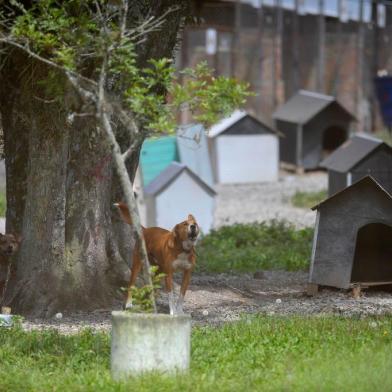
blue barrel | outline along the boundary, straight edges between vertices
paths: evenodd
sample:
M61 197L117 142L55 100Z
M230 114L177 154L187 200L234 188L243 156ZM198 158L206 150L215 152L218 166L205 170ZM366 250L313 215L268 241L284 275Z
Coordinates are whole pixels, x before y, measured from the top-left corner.
M375 78L375 84L380 108L382 116L384 123L388 128L392 128L392 76L384 76Z

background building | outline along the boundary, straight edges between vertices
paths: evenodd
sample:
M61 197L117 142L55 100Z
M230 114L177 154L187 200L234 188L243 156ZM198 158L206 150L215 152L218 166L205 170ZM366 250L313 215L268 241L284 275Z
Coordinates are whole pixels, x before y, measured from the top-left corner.
M193 25L187 26L183 34L177 61L180 68L194 65L204 60L220 74L233 76L250 83L257 96L249 100L246 109L256 115L263 114L268 117L284 102L300 89L315 91L336 97L348 111L354 114L358 121L355 125L356 130L366 131L378 129L382 126L374 86L374 79L379 72L392 74L392 1L350 0L206 0L194 2L198 19Z

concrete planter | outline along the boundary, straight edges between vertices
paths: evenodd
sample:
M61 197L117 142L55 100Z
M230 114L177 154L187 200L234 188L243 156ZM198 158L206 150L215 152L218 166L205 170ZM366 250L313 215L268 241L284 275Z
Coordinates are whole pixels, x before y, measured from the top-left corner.
M153 314L133 313L122 311L113 311L112 316L111 366L112 375L115 380L149 371L156 371L166 373L174 373L180 371L185 371L189 368L190 356L191 317L187 315L180 315L172 316L165 314Z

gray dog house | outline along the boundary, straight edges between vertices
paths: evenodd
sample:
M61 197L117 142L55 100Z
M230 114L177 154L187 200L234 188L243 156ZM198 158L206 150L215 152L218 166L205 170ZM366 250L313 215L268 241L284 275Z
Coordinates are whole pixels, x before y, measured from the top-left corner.
M343 143L348 137L349 133L350 123L355 120L354 116L345 109L334 97L308 91L301 90L277 109L273 116L276 128L282 133L284 137L280 138L280 159L284 162L299 168L310 169L315 169L323 159Z
M147 226L159 226L171 230L176 224L185 220L189 214L193 214L203 232L208 233L213 225L213 221L215 204L215 191L199 177L195 174L186 166L177 162L173 162L144 188L144 196Z
M340 288L349 288L357 285L361 286L378 285L392 283L392 196L379 184L372 177L368 176L312 208L317 210L317 214L311 261L309 283L315 285L322 285Z
M370 175L392 195L392 148L378 139L364 134L358 134L347 141L323 161L321 162L320 166L328 170L328 192L329 196L356 182L367 175Z

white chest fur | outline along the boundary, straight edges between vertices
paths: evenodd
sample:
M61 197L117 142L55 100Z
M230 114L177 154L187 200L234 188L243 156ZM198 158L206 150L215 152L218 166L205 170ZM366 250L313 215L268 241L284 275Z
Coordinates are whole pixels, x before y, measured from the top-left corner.
M193 240L188 239L188 240L183 241L182 244L184 250L189 251L192 247L196 245L197 239Z
M191 268L192 268L192 264L189 260L189 254L185 253L180 253L177 257L173 262L173 269L176 270L178 269L187 270Z

